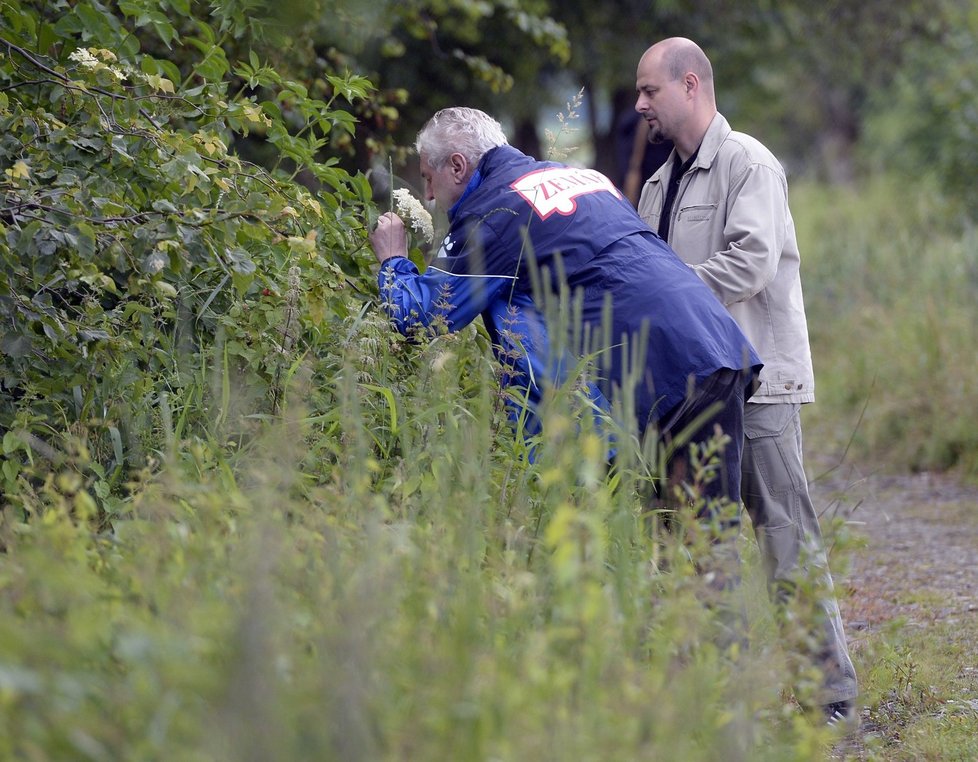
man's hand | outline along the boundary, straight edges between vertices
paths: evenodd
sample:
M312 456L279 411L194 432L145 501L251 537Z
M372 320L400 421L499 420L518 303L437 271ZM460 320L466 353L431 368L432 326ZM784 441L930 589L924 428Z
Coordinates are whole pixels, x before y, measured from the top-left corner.
M404 223L401 218L392 212L388 212L381 216L374 231L370 235L370 241L378 261L382 263L391 257L400 256L406 257L408 252L407 243L407 235Z

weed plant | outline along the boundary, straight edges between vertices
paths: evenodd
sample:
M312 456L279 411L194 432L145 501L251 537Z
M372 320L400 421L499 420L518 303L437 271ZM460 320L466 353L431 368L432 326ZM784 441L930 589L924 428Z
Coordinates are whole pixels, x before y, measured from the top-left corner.
M927 627L907 627L904 619L896 619L871 639L864 649L861 660L867 665L863 681L864 701L870 708L871 722L864 737L865 754L861 758L876 760L971 760L978 754L978 715L975 710L973 668L965 666L973 655L978 630L971 621L936 622Z
M675 516L670 533L656 528L642 496L646 457L637 448L612 475L605 461L606 443L573 385L552 391L542 413L546 433L531 462L521 438L511 432L483 335L475 329L407 343L370 310L348 319L345 333L291 373L276 419L224 416L210 433L170 438L157 468L138 473L128 502L107 524L94 522L95 505L79 475L90 455L80 448L38 488L26 513L2 512L0 575L0 758L244 760L609 760L613 759L782 760L821 758L827 736L783 700L784 675L763 625L752 629L756 643L721 637L724 607L705 603L716 596L696 567L710 549L708 539L687 516ZM727 607L758 611L756 578L748 573ZM220 377L226 370L217 362L201 384L215 390L242 387Z

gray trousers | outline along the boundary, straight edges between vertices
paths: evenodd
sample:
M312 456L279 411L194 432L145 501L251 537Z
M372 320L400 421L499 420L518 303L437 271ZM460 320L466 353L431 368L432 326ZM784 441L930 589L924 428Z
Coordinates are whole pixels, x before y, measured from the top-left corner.
M819 698L822 704L855 699L858 693L856 675L849 653L838 604L835 597L818 519L808 489L807 477L804 468L799 403L765 404L748 402L745 407L744 429L746 437L742 460L742 500L751 518L764 563L770 591L776 603L785 601L804 579L816 584L821 593L818 604L823 614L822 632L815 634L819 652L813 655L823 672L823 691Z

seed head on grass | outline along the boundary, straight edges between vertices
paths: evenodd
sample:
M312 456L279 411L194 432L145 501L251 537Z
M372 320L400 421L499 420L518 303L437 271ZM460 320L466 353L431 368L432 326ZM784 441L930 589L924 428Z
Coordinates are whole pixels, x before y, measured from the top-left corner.
M566 105L566 112L560 112L555 115L560 125L560 129L555 134L550 128L545 129L545 135L549 146L545 156L550 160L559 161L567 158L577 147L560 147L558 144L562 137L577 131L577 128L570 126L570 122L579 118L578 109L583 101L584 91L583 87Z

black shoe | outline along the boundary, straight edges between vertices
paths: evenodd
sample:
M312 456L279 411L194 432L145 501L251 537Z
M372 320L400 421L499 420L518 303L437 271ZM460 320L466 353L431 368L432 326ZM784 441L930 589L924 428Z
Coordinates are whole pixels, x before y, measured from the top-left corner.
M850 732L856 729L859 724L859 716L854 703L851 699L827 704L822 707L825 718L826 725L832 728L843 729Z

